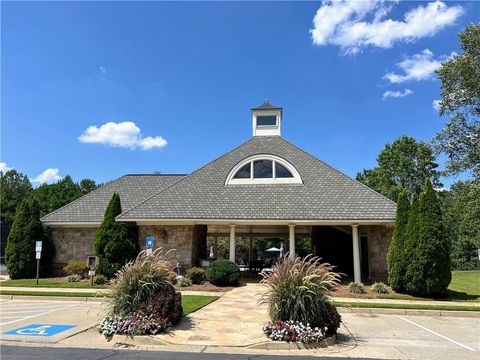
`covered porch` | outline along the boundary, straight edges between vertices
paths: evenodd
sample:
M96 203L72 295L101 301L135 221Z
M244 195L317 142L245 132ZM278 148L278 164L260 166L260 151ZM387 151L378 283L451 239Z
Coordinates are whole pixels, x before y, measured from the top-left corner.
M369 248L370 227L357 224L343 224L319 225L289 223L285 224L216 224L206 225L206 239L204 243L206 245L205 258L225 258L238 264L242 269L252 272L258 272L265 268L269 268L284 254L288 253L290 258L301 257L311 254L318 256L324 261L336 266L336 270L344 274L348 278L360 282L370 278L372 273L369 261L369 254L375 256L375 252L382 249ZM370 246L375 246L374 241ZM382 248L387 248L388 244Z

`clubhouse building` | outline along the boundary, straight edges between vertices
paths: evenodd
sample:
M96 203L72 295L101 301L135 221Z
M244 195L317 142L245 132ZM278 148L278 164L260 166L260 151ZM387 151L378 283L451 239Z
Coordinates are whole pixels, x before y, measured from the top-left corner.
M217 239L227 239L228 252L224 257L246 266L256 260L252 249L254 238L284 239L284 250L294 257L301 243L306 240L312 253L337 266L338 270L358 281L369 279L378 280L386 277L386 255L394 224L396 207L394 202L344 174L289 142L281 136L283 109L266 102L252 110L253 137L249 140L190 174L168 175L164 174L126 175L103 186L42 218L42 222L51 229L56 252L54 263L59 268L73 260L84 260L93 253L95 233L102 221L106 207L114 192L120 195L122 212L115 220L127 223L137 228L140 247L145 249L147 236L153 236L155 248L176 249L174 255L181 267L200 265L213 256L217 258ZM247 255L240 258L237 249L239 241L250 246Z

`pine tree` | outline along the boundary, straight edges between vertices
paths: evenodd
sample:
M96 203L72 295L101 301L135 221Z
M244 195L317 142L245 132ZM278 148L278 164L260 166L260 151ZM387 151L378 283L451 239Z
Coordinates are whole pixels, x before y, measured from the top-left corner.
M36 274L35 241L42 241L41 274L46 275L50 269L51 260L54 254L54 248L51 241L45 232L40 219L40 209L38 201L32 198L24 199L15 214L13 225L9 234L6 249L6 259L7 271L12 279L25 278L34 278Z
M425 296L437 294L441 294L445 292L451 280L450 246L444 230L440 203L431 182L427 180L423 191L420 196L419 202L416 233L412 228L409 241L415 241L416 234L416 242L407 272L407 280L406 287L407 291L413 294Z
M124 265L128 261L136 256L138 252L138 246L137 235L135 229L129 228L123 223L116 222L115 217L121 213L121 203L119 194L114 193L108 205L101 225L96 233L95 248L95 253L99 258L100 263L97 269L97 273L110 277Z
M388 280L390 285L394 290L399 291L404 290L405 282L405 274L407 266L407 260L404 254L407 235L408 218L410 209L410 204L408 198L408 194L406 190L404 190L398 195L395 226L391 242L388 250L387 257Z

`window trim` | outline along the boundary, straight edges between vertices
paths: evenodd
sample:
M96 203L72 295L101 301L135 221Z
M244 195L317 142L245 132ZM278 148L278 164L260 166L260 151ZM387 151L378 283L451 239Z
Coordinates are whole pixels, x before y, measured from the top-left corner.
M294 166L281 157L265 154L259 154L244 159L232 168L227 177L224 185L256 184L304 184L298 172ZM272 164L273 178L254 178L254 171L253 162L256 160L272 160ZM280 163L292 173L293 177L287 178L276 178L276 162ZM239 170L250 162L250 178L234 178L238 170Z

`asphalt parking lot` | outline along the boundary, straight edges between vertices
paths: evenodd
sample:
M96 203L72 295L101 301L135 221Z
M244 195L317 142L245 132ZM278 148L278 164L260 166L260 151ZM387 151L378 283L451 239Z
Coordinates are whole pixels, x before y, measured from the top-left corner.
M2 300L0 302L0 332L2 340L30 342L54 343L88 329L96 320L101 309L100 304L96 303L77 302L67 301L38 301L16 300Z
M340 310L344 325L340 330L338 345L334 347L317 351L315 355L340 357L377 358L388 359L431 359L440 360L447 359L478 360L480 356L480 318L414 315L353 313ZM89 348L115 348L115 342L107 343L103 337L94 330L85 331L97 322L103 312L101 303L69 301L0 300L0 332L3 345L17 345ZM251 354L257 353L247 349L200 346L184 347L155 346L148 349L157 351L168 350L217 354L241 352ZM270 349L262 353L272 354ZM303 352L294 355L307 355ZM277 355L286 355L277 351ZM139 346L137 350L146 349Z

